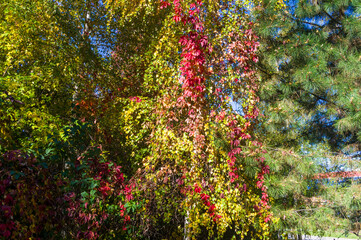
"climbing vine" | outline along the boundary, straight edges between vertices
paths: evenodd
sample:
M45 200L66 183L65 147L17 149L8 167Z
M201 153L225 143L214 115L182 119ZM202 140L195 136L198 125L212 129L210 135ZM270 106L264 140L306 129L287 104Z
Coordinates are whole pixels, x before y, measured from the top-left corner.
M230 2L222 4L205 1L176 1L160 1L159 11L169 14L164 20L160 41L151 60L149 69L158 73L159 78L149 78L153 85L159 85L162 89L155 98L156 102L152 111L156 117L155 122L150 125L149 146L150 152L142 162L142 167L136 176L138 180L137 192L139 200L145 197L146 204L140 218L149 220L137 223L146 230L145 235L156 236L161 226L165 226L174 235L184 235L197 238L216 238L228 234L242 237L251 236L257 238L266 237L271 219L267 189L264 185L264 175L270 171L264 163L262 144L253 135L253 128L257 121L258 112L257 103L258 80L253 64L258 61L257 54L258 41L252 29L253 23L247 19L244 4ZM236 113L232 106L233 101L241 104L241 113ZM163 71L168 77L161 76Z

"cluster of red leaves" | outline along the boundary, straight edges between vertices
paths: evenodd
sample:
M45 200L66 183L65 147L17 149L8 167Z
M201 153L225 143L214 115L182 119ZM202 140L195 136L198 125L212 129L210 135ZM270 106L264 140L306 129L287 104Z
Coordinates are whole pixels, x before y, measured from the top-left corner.
M184 108L188 108L188 116L184 130L194 137L195 152L202 156L202 151L198 150L203 148L205 144L205 137L202 133L202 111L204 99L205 85L206 78L214 71L208 71L206 67L207 61L207 54L212 54L212 49L204 32L204 25L200 18L201 12L202 1L198 0L191 4L188 9L183 9L180 0L173 0L174 13L173 20L178 23L182 23L190 29L180 38L179 42L182 46L181 61L181 76L180 81L182 85L183 95L178 98L178 107ZM217 60L212 64L219 65L219 72L215 73L221 75L227 73L227 65L232 64L235 66L234 71L239 77L234 79L234 84L238 84L247 89L246 94L242 99L247 99L243 107L245 123L239 123L235 115L224 110L219 110L216 114L213 110L210 117L216 116L216 121L222 121L225 119L230 130L229 140L232 148L228 154L229 158L228 162L230 182L233 183L243 191L247 191L247 185L238 183L240 171L237 167L237 156L243 157L242 144L246 141L251 141L252 136L250 135L252 123L259 116L259 111L256 105L259 100L256 94L258 90L258 86L257 77L252 62L258 62L258 57L256 52L259 45L258 38L254 33L252 29L253 24L251 21L248 26L244 26L244 30L242 34L231 32L229 37L233 40L227 46L225 50L225 57L221 60ZM268 198L267 189L264 185L264 175L269 172L269 167L257 158L261 170L258 175L257 187L262 190L261 207L268 208ZM222 96L221 92L227 92L226 89L221 89L226 78L222 78L220 87L215 88L214 94L223 101L230 96ZM209 212L214 215L215 206L208 202L208 197L202 193L202 200L206 206L210 207ZM161 0L161 8L165 8L172 5L167 1ZM201 188L197 186L194 190L195 193L201 193Z
M182 47L181 57L182 57L180 70L182 75L181 80L183 90L185 98L190 97L194 100L201 98L205 88L204 84L206 73L205 62L206 64L206 53L211 51L210 49L207 36L204 33L204 27L199 17L202 1L197 1L197 3L192 3L187 15L181 12L181 9L179 5L179 1L175 0L174 2L175 8L175 21L182 21L184 25L188 24L191 26L191 30L180 38L179 42Z
M64 220L61 208L64 204L62 196L62 186L64 182L55 176L49 169L39 165L36 159L19 151L9 151L2 156L0 176L0 231L0 237L7 239L27 239L31 238L36 239L50 231L54 235L59 232Z
M213 220L215 222L222 217L221 215L217 215L216 212L216 206L210 202L209 198L211 197L209 195L205 193L200 193L202 192L202 188L196 184L195 184L194 188L194 192L200 194L200 197L203 203L207 208L208 206L208 212L210 216Z
M202 103L204 99L204 95L205 87L204 83L208 72L206 66L206 54L211 53L211 48L208 42L208 39L204 32L204 25L200 17L202 1L198 0L194 3L190 4L188 11L182 8L179 0L173 0L174 10L173 21L182 23L186 26L189 26L190 30L180 38L179 42L182 47L181 57L182 57L180 69L181 73L180 83L182 84L183 94L178 100L179 106L191 106L188 112L187 126L185 129L194 138L193 141L195 144L196 151L201 154L201 158L205 155L200 151L205 145L205 137L202 130L203 126L201 118L203 118L202 113L203 109ZM202 189L196 183L193 193L199 194L204 205L208 208L208 212L215 222L222 216L216 214L216 206L209 201L209 195L205 193L201 193Z
M269 166L263 163L264 159L260 157L259 161L261 169L261 171L262 172L258 173L258 177L259 181L257 182L257 186L259 189L260 187L262 191L261 204L263 208L268 209L270 208L269 203L269 197L267 192L267 188L264 184L264 175L268 174L270 170ZM271 221L270 220L271 216L270 215L265 218L265 222Z
M243 128L239 128L237 120L231 120L228 125L228 128L229 126L231 130L230 139L232 150L228 153L229 159L227 162L231 171L229 171L230 181L233 182L239 178L239 176L237 172L236 162L237 158L236 156L240 154L242 152L241 145L240 147L241 140L246 140L252 137L246 132L247 128L249 125L249 123L245 124Z
M89 196L89 198L93 197L93 201L89 201L72 192L69 193L64 197L68 204L67 212L69 217L73 219L81 226L76 235L77 239L97 239L102 232L107 231L106 227L104 223L111 217L105 208L99 208L99 202L112 204L116 204L119 208L122 221L118 220L117 224L124 232L127 228L126 227L130 221L130 217L127 213L124 205L124 201L129 201L133 199L131 186L125 184L123 174L121 171L121 167L114 163L104 162L100 162L96 159L86 159L87 163L90 168L87 173L89 177L92 177L99 185L96 192L93 196ZM121 194L126 200L122 201L108 202L112 199L117 199ZM76 163L76 167L80 166L80 162L84 159L79 158Z
M162 9L166 8L171 5L167 0L160 0L160 9Z
M197 100L197 98L202 97L202 92L204 92L205 88L204 84L206 72L205 65L206 61L205 58L207 52L211 52L207 37L204 33L204 26L199 16L201 10L200 8L203 4L201 0L198 0L194 3L190 4L188 12L187 10L182 8L180 0L173 0L174 12L173 20L176 22L181 22L185 25L189 25L191 30L182 36L179 41L182 47L182 51L181 55L182 59L180 68L181 74L181 81L184 94L184 97L191 97L193 100ZM162 9L172 5L172 4L165 0L160 0L161 5L160 8ZM183 97L178 100L184 101Z
M258 180L256 184L257 188L261 189L262 193L261 200L258 206L254 206L254 209L258 211L262 209L268 209L270 208L269 201L269 197L267 192L267 188L264 184L264 175L269 174L270 170L269 166L264 162L265 158L264 157L260 157L256 159L259 165L259 167L261 171L257 173L257 178ZM270 221L271 217L271 215L269 215L264 218L265 222L266 222ZM255 141L252 143L260 147L263 145L259 142ZM261 153L266 153L266 151L261 149Z
M74 238L81 239L97 239L103 234L109 232L109 223L114 224L115 220L117 226L112 228L113 231L126 231L131 219L126 210L125 203L133 199L132 193L133 189L132 185L125 184L124 176L121 171L121 167L114 162L104 162L99 160L99 155L92 155L92 157L79 157L75 162L75 169L79 169L74 174L77 181L81 181L85 178L90 178L97 183L98 188L86 191L92 193L87 197L83 197L80 191L73 191L66 193L64 198L67 204L67 216L75 222L76 228L72 230L75 234ZM94 122L94 126L95 132L105 139L107 144L112 143L112 137L103 129L98 124L108 109L113 102L116 92L106 91L98 86L87 85L87 89L84 89L82 99L76 104L79 108L77 112L84 122L90 120ZM120 212L114 213L108 213L108 209L103 205L111 205L118 208ZM143 100L139 97L129 97L130 101L139 103ZM103 97L94 96L94 91L102 91ZM102 151L102 145L100 145L98 150ZM123 90L118 88L118 91Z
M117 225L124 231L131 220L124 205L125 201L133 199L131 186L125 184L121 167L107 162L103 163L93 159L87 159L89 167L88 177L92 177L99 184L93 195L93 201L80 197L80 193L71 192L67 191L72 188L70 181L64 181L60 174L54 174L53 170L40 164L36 158L25 154L20 151L10 151L2 156L0 176L0 238L11 239L35 239L59 235L61 230L69 232L76 239L97 239L100 233L107 232L105 221L111 217L106 208L100 208L99 202L114 204L111 199L124 199L116 202L120 210L116 217ZM84 176L80 172L74 176ZM80 166L79 158L75 165Z
M228 61L232 63L237 63L236 73L240 75L241 78L234 79L235 84L244 84L247 90L247 96L243 96L246 100L247 104L243 104L244 117L246 121L241 128L235 119L231 117L229 118L228 125L230 127L231 131L230 137L232 149L228 154L230 159L227 161L231 170L229 174L233 183L239 176L237 173L236 163L237 155L241 154L241 141L253 138L249 133L252 131L248 128L252 127L252 121L258 118L259 112L256 104L260 101L257 95L258 88L257 77L254 68L251 63L259 61L256 52L259 45L258 38L254 33L252 29L253 24L251 21L244 31L242 36L235 34L231 36L234 40L228 47ZM264 157L256 158L261 171L258 174L257 188L261 189L262 193L260 205L255 207L256 210L265 209L269 209L268 200L267 188L264 184L264 175L269 174L269 167L264 162ZM266 153L260 149L262 149L262 144L257 141L252 141L254 145L258 147L259 154ZM265 219L266 222L270 220L269 215ZM247 185L242 188L246 189Z

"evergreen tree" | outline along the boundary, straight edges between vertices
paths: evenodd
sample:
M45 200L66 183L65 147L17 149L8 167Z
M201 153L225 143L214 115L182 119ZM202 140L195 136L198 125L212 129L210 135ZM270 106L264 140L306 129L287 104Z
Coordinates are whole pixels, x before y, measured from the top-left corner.
M258 34L261 38L263 56L260 60L259 69L262 74L263 81L261 93L265 114L268 118L265 131L269 133L279 133L273 143L280 146L299 146L300 140L307 140L313 143L326 143L334 150L340 149L345 146L351 144L359 145L361 139L360 90L361 21L360 23L361 2L356 0L352 1L339 0L335 1L290 1L286 9L282 11L276 11L272 1L264 1L257 16L258 26Z
M260 95L264 116L264 123L258 133L267 136L268 144L271 173L269 188L270 194L274 199L273 212L281 218L280 227L289 230L295 234L302 233L323 234L332 227L352 231L353 220L342 217L336 209L351 210L350 202L357 202L359 198L354 194L357 187L338 187L332 188L317 183L311 177L323 168L317 164L328 159L333 160L337 159L339 151L348 152L358 150L361 138L360 96L361 26L360 18L361 1L309 1L301 0L297 1L289 1L281 12L276 1L264 1L254 10L261 44L261 55L258 67L262 80ZM343 203L332 197L338 195L351 196ZM317 200L328 202L320 207Z

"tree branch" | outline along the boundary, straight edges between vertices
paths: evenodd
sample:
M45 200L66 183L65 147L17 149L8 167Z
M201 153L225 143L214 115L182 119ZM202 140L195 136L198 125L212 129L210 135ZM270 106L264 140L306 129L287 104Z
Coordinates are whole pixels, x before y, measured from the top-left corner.
M300 19L295 18L285 13L284 12L284 16L285 16L295 21L300 22L314 26L318 27L319 28L323 28L324 26L319 25L315 23L308 22Z
M326 10L322 9L322 10L330 19L339 24L342 25L342 23L332 17Z

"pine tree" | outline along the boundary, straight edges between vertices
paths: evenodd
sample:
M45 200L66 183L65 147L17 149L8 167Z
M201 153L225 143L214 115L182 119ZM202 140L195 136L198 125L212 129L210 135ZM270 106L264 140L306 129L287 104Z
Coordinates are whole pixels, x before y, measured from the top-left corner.
M361 139L361 124L360 105L361 95L359 90L360 86L361 25L360 19L361 1L301 1L290 1L288 7L283 11L275 11L271 1L264 1L258 15L259 29L258 33L261 38L263 56L260 60L259 69L262 73L263 85L261 96L264 106L265 115L269 117L265 131L269 133L282 133L274 143L281 145L294 146L299 145L300 139L307 140L313 143L326 143L334 150L340 149L348 144L359 144Z
M351 202L357 202L360 198L354 194L357 187L338 187L332 188L327 185L318 184L311 178L317 171L321 171L321 166L317 164L328 159L336 160L339 152L354 151L359 149L361 137L360 93L361 59L361 24L360 19L361 1L309 1L301 0L297 1L288 1L286 7L280 11L275 1L263 1L261 5L256 7L255 14L261 45L261 55L258 68L263 80L260 97L265 118L259 133L267 136L270 162L271 174L269 188L270 194L274 199L273 210L280 219L280 228L296 233L324 234L332 225L350 232L353 220L342 217L337 209L342 209L346 212L350 210ZM354 196L342 203L332 197L337 195ZM313 203L315 199L328 200L327 204L320 207Z

